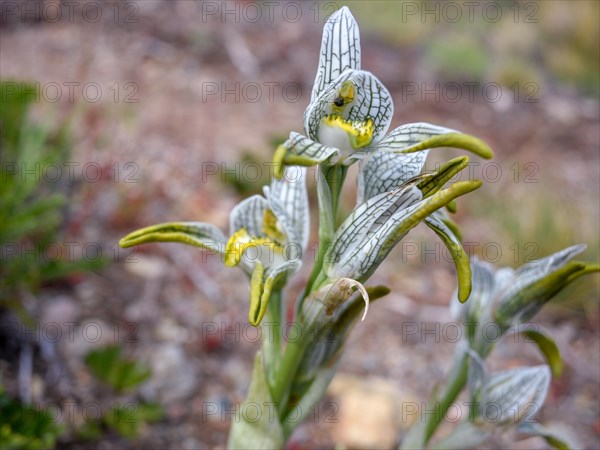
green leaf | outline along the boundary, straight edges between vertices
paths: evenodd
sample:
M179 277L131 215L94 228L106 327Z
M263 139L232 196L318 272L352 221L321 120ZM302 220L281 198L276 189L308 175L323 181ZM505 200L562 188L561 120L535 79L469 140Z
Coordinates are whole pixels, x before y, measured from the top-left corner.
M563 362L558 348L554 340L549 335L537 330L525 330L520 333L533 341L538 347L550 367L554 377L558 377L561 375L563 368Z
M255 358L252 380L246 400L237 411L236 417L229 434L228 449L279 449L284 448L285 442L283 429L269 389L261 352L258 352ZM257 411L256 415L252 415L251 411Z
M177 242L208 249L217 252L222 253L226 239L222 232L217 228L210 224L198 222L170 222L151 226L134 231L123 238L119 242L120 247L127 248L145 243L156 242Z
M111 345L100 349L94 350L87 354L85 358L85 363L95 377L109 385L119 392L132 389L147 380L151 375L150 369L136 361L127 359L122 356L122 347L119 345Z

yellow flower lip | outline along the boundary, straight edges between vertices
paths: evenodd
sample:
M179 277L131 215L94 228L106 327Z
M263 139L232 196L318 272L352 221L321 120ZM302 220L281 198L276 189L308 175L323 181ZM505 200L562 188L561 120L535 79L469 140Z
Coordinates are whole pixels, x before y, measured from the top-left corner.
M276 216L270 209L266 209L263 216L263 232L266 237L255 236L251 236L248 232L246 228L241 228L233 233L226 244L225 253L225 265L229 267L233 267L239 264L246 250L253 247L266 247L273 252L281 252L283 248L286 237L284 232L277 220Z
M367 146L372 142L374 130L374 124L372 119L368 118L362 121L358 120L345 120L340 114L335 113L328 115L323 119L322 126L327 126L343 130L348 136L350 144L353 149L359 149Z

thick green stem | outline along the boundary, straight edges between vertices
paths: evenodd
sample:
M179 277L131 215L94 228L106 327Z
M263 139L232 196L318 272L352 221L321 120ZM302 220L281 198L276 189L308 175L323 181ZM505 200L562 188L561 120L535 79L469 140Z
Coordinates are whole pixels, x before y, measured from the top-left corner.
M321 167L318 170L322 170L326 183L318 182L319 197L319 239L317 256L314 264L305 290L300 301L297 303L297 312L301 306L302 302L315 288L315 282L319 276L323 265L325 255L329 247L335 231L341 193L348 169L346 166L335 166ZM326 202L330 204L321 204Z
M436 412L428 417L425 429L424 444L428 443L438 427L444 419L450 407L463 389L466 384L468 377L468 354L465 352L461 357L456 359L443 392L439 401L439 407L436 403L434 410Z
M343 184L347 173L347 166L335 166L321 167L326 183L319 182L319 246L315 263L305 289L296 306L296 317L302 317L301 311L303 301L317 288L324 279L322 268L325 255L333 237L336 226L336 221ZM287 343L284 353L281 359L277 370L273 377L271 392L273 399L278 405L278 409L281 417L285 415L290 393L290 388L310 340L313 328L312 324L301 321L302 337L296 341Z
M285 414L289 398L289 393L295 374L299 367L306 348L311 340L309 339L310 333L306 333L303 329L303 338L293 342L288 342L272 387L271 392L273 400L278 406L278 410L281 418Z

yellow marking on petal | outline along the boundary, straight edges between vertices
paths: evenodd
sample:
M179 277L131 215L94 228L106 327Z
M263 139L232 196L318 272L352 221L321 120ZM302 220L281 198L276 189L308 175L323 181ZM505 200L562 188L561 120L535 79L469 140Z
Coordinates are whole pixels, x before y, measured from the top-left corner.
M251 279L250 303L248 317L249 322L254 326L258 326L266 310L266 304L261 306L264 282L263 275L264 277L264 266L259 262L257 262L254 269Z
M229 267L233 267L239 264L245 251L252 247L257 247L261 246L269 248L274 253L278 253L283 254L283 245L264 237L251 237L244 227L232 234L226 245L225 252L225 265Z
M341 113L345 106L352 102L355 96L355 88L354 83L350 80L346 80L342 85L338 93L338 95L334 100L333 106L332 108L335 113Z
M331 127L336 127L346 132L349 138L351 146L355 149L362 148L370 144L373 138L374 128L373 120L369 118L363 121L356 120L352 121L343 119L339 114L333 114L326 116L323 120L323 125Z
M281 243L285 242L286 237L284 231L280 225L275 215L271 209L265 209L263 220L263 231L266 236L277 243Z
M232 234L226 245L225 252L225 265L229 267L233 267L239 264L245 247L251 240L251 238L245 228L241 228Z

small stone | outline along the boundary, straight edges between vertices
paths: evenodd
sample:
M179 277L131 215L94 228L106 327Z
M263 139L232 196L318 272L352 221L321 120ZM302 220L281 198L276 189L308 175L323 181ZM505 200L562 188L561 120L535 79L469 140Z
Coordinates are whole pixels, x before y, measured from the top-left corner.
M152 371L152 375L150 379L140 387L140 391L143 396L151 400L157 400L162 403L167 403L185 398L194 390L196 383L196 372L194 367L188 360L181 346L174 343L163 343L151 348L148 352L147 356L147 360Z
M402 410L402 404L414 403L414 396L401 392L395 383L385 379L372 377L366 379L344 374L338 374L330 385L328 393L334 397L339 403L339 421L333 426L333 436L337 444L348 448L361 449L391 449L397 447L398 433L408 428L414 420L415 416L403 417Z
M127 271L142 278L149 279L155 279L160 277L165 274L168 267L165 260L158 257L140 254L135 255L136 262L131 264L124 264Z
M89 351L115 343L115 336L116 330L112 328L105 322L99 319L91 319L85 321L71 329L65 334L63 339L60 344L63 351L70 360L82 360Z

